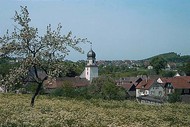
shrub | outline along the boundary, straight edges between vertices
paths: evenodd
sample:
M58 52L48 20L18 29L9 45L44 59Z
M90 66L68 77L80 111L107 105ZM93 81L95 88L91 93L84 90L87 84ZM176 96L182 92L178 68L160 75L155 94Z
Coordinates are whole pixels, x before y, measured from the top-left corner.
M86 87L81 87L77 88L72 86L70 82L64 82L62 87L58 88L54 91L51 93L51 95L56 96L61 96L73 98L88 98L86 99L90 98L88 94L88 88Z
M170 103L181 102L181 91L179 90L177 91L176 91L173 93L169 95L168 96L168 102Z
M109 99L121 100L125 99L126 94L124 89L120 87L116 86L116 85L113 79L109 77L99 77L95 79L92 82L91 86L89 88L89 94L92 94L92 97L95 98L100 98L107 99L111 100Z
M64 82L62 86L61 87L56 89L56 90L52 92L52 95L57 96L73 97L74 97L74 92L75 92L73 87L72 86L70 82Z
M56 89L51 95L56 96L61 96L73 98L83 98L87 99L94 98L99 98L111 100L111 99L118 100L124 100L126 96L126 94L124 88L119 87L115 84L114 80L109 77L99 77L99 78L94 79L91 85L86 87L81 87L77 88L72 86L71 83L67 82L64 82L62 87Z

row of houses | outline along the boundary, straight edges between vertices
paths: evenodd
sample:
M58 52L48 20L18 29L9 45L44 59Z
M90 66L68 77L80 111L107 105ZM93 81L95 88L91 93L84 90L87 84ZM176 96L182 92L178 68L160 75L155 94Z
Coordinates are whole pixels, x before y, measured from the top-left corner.
M116 81L117 85L122 87L126 89L127 93L132 97L136 97L139 102L146 103L164 103L168 98L168 96L174 93L178 93L182 97L182 101L186 102L190 102L190 76L178 76L166 78L156 76L154 77L148 77L144 76L146 77L134 77L122 78Z
M138 76L140 77L131 77L121 78L118 80L116 80L116 85L119 87L123 87L126 91L128 97L132 98L136 98L139 102L144 103L159 104L164 103L167 99L167 97L173 93L177 92L181 95L182 99L182 101L186 102L190 102L190 76L178 76L167 78L160 77L156 76L152 77L142 76ZM49 93L57 88L62 87L63 83L68 83L72 85L74 87L84 87L90 85L90 81L84 78L76 77L66 77L64 78L57 78L57 79L50 82L51 83L46 82L45 88L47 92L48 93ZM5 87L1 86L0 88L0 92L6 92Z

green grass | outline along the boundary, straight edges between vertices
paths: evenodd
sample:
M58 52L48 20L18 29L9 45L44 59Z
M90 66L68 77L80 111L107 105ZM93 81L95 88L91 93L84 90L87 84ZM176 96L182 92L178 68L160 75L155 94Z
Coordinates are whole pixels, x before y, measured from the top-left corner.
M5 127L15 127L19 126L24 127L61 127L104 127L108 126L115 127L121 126L122 127L137 127L150 126L154 127L161 126L159 127L172 126L181 126L185 127L190 125L190 105L177 103L175 104L167 104L160 106L147 105L139 104L135 102L126 100L127 101L110 101L94 99L88 100L80 100L65 98L53 98L46 96L38 96L34 108L30 107L30 99L32 95L26 95L4 94L0 94L0 126Z

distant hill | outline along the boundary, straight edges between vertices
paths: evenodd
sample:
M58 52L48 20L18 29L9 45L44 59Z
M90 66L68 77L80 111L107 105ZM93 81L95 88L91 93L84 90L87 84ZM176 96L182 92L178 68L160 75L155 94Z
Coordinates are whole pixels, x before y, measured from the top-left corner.
M174 52L168 52L170 53L166 53L158 55L145 59L146 60L150 61L154 58L156 57L160 57L164 58L167 62L173 62L177 63L186 62L190 62L190 55L186 55L182 56Z

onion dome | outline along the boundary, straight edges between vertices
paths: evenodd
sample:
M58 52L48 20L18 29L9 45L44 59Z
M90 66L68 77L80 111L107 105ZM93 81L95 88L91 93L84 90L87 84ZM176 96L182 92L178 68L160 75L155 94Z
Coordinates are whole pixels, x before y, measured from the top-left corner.
M88 59L90 57L95 58L96 56L95 52L91 49L87 54Z

